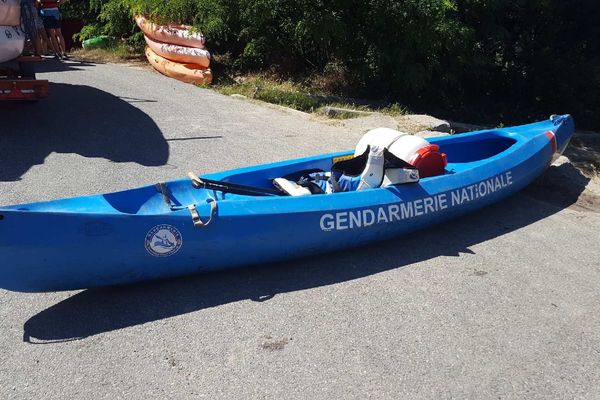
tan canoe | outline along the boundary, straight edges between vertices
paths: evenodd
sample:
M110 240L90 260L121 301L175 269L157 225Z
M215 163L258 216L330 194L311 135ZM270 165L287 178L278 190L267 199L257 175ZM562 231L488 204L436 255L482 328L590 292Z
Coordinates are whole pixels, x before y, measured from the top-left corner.
M147 47L145 53L148 60L153 67L159 72L167 76L187 83L208 84L212 82L212 73L210 69L196 64L184 64L171 61L158 55L150 48Z
M164 43L157 42L146 36L145 37L146 43L152 50L155 53L162 57L175 62L182 63L196 64L206 68L210 66L210 53L203 49L194 48Z
M146 19L144 16L138 15L135 18L137 24L147 37L157 42L172 44L183 46L204 49L205 39L201 33L191 31L191 27L184 25L158 25Z

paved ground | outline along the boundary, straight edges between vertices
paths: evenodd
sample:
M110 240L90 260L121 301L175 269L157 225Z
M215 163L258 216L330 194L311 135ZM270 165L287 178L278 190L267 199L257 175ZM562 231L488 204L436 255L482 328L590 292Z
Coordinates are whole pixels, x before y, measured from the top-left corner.
M0 399L119 398L327 399L338 398L474 398L600 398L600 251L598 247L600 215L570 206L587 181L581 176L567 195L556 197L537 187L461 220L399 239L343 253L256 268L106 290L40 294L20 294L0 290ZM47 64L44 77L53 81L51 98L36 105L0 104L0 205L121 189L184 175L189 170L205 172L353 147L362 132L320 124L298 115L277 111L172 81L143 70L108 65L56 64Z

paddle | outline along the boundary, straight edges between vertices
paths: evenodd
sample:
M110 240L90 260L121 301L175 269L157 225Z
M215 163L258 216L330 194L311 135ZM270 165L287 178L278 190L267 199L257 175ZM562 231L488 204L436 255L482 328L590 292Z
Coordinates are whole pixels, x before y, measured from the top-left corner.
M285 193L275 189L270 189L238 184L227 182L218 181L202 178L202 179L190 172L188 176L192 181L192 185L196 188L202 188L221 191L228 193L244 195L265 196L285 196Z

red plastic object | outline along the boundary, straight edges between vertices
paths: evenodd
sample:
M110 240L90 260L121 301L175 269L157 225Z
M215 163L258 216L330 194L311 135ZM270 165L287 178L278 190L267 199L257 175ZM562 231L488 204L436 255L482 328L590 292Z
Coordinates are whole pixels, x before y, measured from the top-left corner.
M0 80L0 100L38 100L47 97L48 93L48 80L26 80L16 79L14 80Z
M546 133L545 131L545 136L547 136L551 143L552 148L552 152L553 154L557 152L557 146L556 139L555 135L553 131L547 131Z
M446 154L439 151L439 145L431 144L418 150L417 153L413 158L410 163L418 169L420 178L440 175L444 174L444 170L448 163Z
M7 69L0 70L0 101L5 100L36 100L48 97L49 85L48 80L37 80L34 78L35 74L34 69L28 68L26 72L22 66L28 63L40 62L43 59L39 56L25 56L23 55L14 60L19 66L18 68L10 67Z

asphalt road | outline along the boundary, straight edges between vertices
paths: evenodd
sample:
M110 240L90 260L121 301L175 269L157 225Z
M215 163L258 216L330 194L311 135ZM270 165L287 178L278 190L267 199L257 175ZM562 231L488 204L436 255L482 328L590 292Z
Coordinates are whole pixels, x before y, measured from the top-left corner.
M0 399L126 398L295 399L450 399L516 399L600 399L600 214L570 207L576 196L556 197L534 188L465 218L406 237L350 251L273 265L119 288L29 295L0 290ZM52 80L51 98L34 105L0 103L0 205L117 190L183 176L189 169L201 173L246 165L351 148L362 134L186 85L146 71L121 66L47 63L42 77ZM52 239L53 232L31 232ZM584 177L573 185L585 185Z

